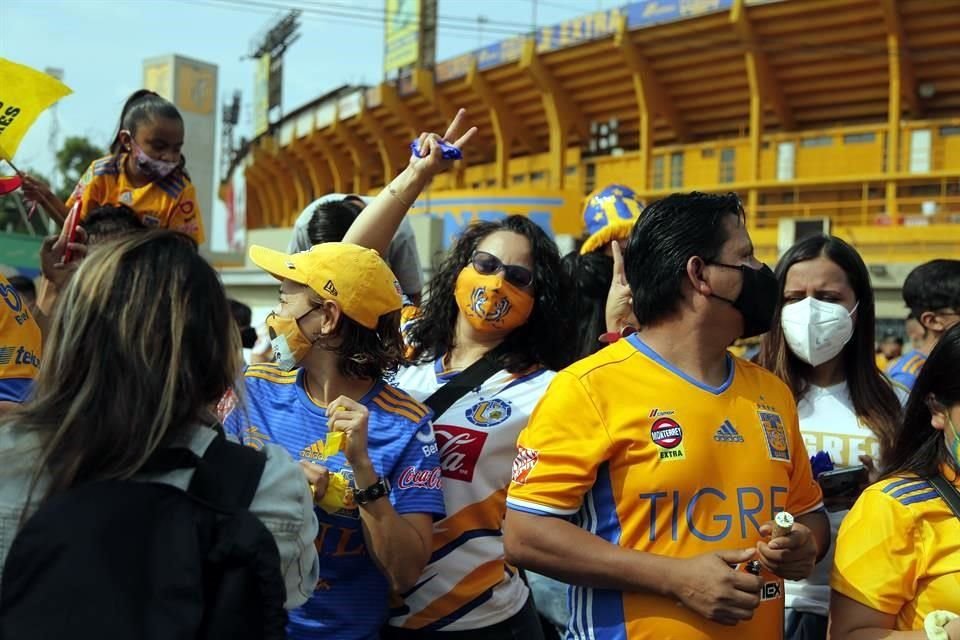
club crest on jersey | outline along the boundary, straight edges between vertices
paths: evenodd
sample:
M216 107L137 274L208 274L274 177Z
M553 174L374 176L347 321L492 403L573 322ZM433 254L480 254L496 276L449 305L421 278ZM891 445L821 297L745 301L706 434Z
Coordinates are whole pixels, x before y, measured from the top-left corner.
M677 421L668 417L661 417L654 422L651 428L651 439L658 449L658 454L661 461L685 459L685 451L683 445L683 429Z
M499 301L488 313L484 311L487 301L486 287L476 287L471 294L471 310L478 316L487 321L494 322L501 320L509 313L511 306L509 299L503 297Z
M480 427L493 427L506 421L510 416L512 412L509 402L496 398L489 400L484 400L470 407L465 413L467 420L473 424Z
M773 408L761 405L757 412L767 445L769 458L773 460L786 461L790 460L789 450L787 436L785 426L782 418Z

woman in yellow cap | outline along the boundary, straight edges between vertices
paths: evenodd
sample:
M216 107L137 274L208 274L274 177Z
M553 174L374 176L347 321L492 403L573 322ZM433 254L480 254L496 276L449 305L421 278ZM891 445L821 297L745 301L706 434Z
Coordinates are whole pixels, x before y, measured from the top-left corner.
M276 363L249 366L244 374L246 402L229 414L224 426L246 444L257 447L267 443L280 444L302 463L315 491L320 530L316 543L320 558L320 579L308 603L290 613L289 637L295 640L375 640L387 614L389 591L404 592L415 585L430 555L433 520L444 516L440 463L429 409L382 379L400 366L404 349L400 333L401 291L395 276L377 252L351 244L330 242L290 256L254 245L250 251L251 261L280 280L279 307L267 320ZM424 144L425 155L369 205L376 210L416 196L433 175L449 166L432 140ZM461 145L474 134L470 130L461 139Z

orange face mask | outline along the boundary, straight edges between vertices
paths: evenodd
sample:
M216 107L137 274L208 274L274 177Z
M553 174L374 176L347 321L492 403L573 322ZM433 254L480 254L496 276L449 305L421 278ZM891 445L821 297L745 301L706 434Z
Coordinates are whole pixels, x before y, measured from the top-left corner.
M505 280L502 273L485 275L478 273L472 265L468 265L459 274L455 290L455 297L459 308L473 328L478 331L510 331L524 324L529 318L533 310L534 300L531 294Z

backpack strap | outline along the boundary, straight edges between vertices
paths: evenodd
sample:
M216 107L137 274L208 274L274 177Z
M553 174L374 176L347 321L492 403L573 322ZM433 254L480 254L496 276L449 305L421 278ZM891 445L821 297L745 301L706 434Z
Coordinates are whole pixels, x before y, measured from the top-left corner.
M477 361L453 377L422 402L433 410L434 418L438 418L469 391L481 385L502 367L498 360L507 350L505 343L501 343Z
M960 519L960 491L940 473L927 479L937 492L947 504L956 517Z
M266 461L266 454L252 448L228 441L221 430L217 429L218 433L197 463L195 472L187 490L188 494L223 509L232 511L249 508L258 487Z

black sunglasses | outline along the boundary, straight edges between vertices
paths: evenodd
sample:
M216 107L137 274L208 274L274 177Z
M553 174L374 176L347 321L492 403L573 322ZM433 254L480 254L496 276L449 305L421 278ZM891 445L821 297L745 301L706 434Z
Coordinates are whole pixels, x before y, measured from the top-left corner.
M499 272L502 270L507 281L519 287L524 288L529 287L533 281L533 273L525 267L513 265L506 265L497 257L487 252L481 251L476 251L472 257L471 262L477 272L483 275L491 275Z

